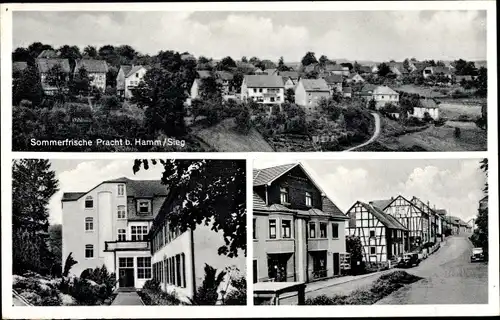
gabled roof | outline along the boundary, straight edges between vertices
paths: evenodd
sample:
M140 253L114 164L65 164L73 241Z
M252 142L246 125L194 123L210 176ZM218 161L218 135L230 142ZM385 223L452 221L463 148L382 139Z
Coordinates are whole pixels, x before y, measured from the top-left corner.
M245 75L244 80L245 84L246 82L247 87L253 88L257 87L258 88L279 88L284 87L283 80L283 78L279 76L271 75Z
M223 80L227 80L228 81L232 80L234 76L233 75L232 73L225 71L216 71L216 73L217 77Z
M451 73L451 72L448 68L444 67L436 66L435 67L431 67L433 71L434 74L441 74L450 75Z
M411 199L412 204L413 203L415 202L420 204L424 207L432 214L436 214L436 211L433 209L427 204L417 197L416 196L412 196L414 197ZM420 208L416 205L416 207Z
M160 180L134 180L124 177L103 181L93 188L86 192L73 192L63 193L62 201L75 201L77 200L102 184L107 183L122 183L126 184L127 197L142 198L148 198L156 196L165 196L168 194L168 190L166 186L162 184Z
M264 72L268 75L275 75L273 74L277 73L277 69L276 68L272 68L270 69L265 69Z
M375 200L369 201L369 204L382 210L383 210L394 200L392 197L391 199Z
M439 108L439 107L435 101L434 99L422 98L421 97L420 102L423 108L432 109Z
M103 60L87 59L82 59L77 61L75 67L74 72L77 73L81 67L85 68L88 73L105 73L108 71L108 67L107 62Z
M121 64L120 69L123 70L124 75L127 76L128 72L129 73L132 68L132 66L130 65L122 65Z
M51 59L39 58L41 59L36 59L36 63L39 71L41 73L46 73L56 65L60 65L64 73L70 73L70 67L68 59Z
M323 78L326 82L328 84L333 84L342 83L343 81L343 77L341 75L337 75L333 74L335 75L330 75Z
M268 185L281 176L299 164L295 163L296 164L288 164L272 167L261 169L254 169L253 173L253 185L255 186Z
M14 71L21 71L25 70L28 66L27 62L13 62L12 69Z
M356 202L360 204L379 220L382 224L388 228L392 229L403 230L407 231L408 229L401 224L397 219L386 213L382 211L382 209L360 201Z
M303 88L304 87L305 91L316 92L329 92L329 89L327 84L324 79L301 79L299 83L302 83Z
M362 87L361 92L364 93L372 93L377 87L377 85L371 84L366 84Z
M145 69L147 70L148 68L142 65L133 65L130 70L125 76L127 78L134 74L140 70L144 68Z
M383 86L378 86L373 90L373 94L384 95L399 95L398 93L389 87L387 86L381 85Z
M58 55L56 51L48 49L44 50L37 56L37 58L42 59L53 59L58 58L59 55Z
M438 215L442 216L446 216L447 214L447 210L445 209L436 209L435 211Z

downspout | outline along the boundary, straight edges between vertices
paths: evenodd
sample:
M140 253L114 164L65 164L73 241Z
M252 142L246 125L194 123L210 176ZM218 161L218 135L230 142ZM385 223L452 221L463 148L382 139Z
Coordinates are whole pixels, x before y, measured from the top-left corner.
M192 279L192 288L193 298L196 292L196 283L195 268L195 264L194 245L194 233L192 229L190 229L190 239L191 255L191 259Z
M266 183L265 188L265 199L266 205L269 205L268 194L268 186Z

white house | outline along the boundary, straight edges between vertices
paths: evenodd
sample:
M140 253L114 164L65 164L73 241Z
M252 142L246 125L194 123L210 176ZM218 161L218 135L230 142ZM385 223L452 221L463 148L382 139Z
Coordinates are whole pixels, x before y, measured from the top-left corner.
M308 113L313 112L316 108L320 99L324 98L326 99L330 97L330 90L325 80L323 79L301 79L298 83L295 89L295 103L298 105L303 106Z
M145 281L152 278L151 259L151 247L147 237L154 218L165 200L168 193L167 188L158 180L133 180L126 178L104 181L88 191L63 193L62 201L62 255L64 260L71 252L73 257L78 263L71 268L70 273L79 277L83 271L105 265L109 272L115 272L118 287L128 287L141 288Z
M77 75L82 67L86 70L89 77L91 79L90 84L95 87L102 91L106 90L106 75L108 71L108 67L107 62L103 60L86 59L82 59L77 61L74 69L74 74Z
M399 102L399 94L388 86L383 85L375 88L372 93L372 98L376 103L376 108L378 109L384 107L387 103L398 104Z
M435 120L439 120L439 107L434 100L435 99L422 98L424 99L420 99L420 106L418 107L413 107L414 111L412 116L417 118L422 119L424 118L426 113Z
M121 65L117 77L117 90L118 94L128 99L132 97L133 93L132 92L139 84L143 79L147 71L147 67L142 65Z
M432 66L428 66L423 69L423 77L426 79L433 75L435 76L440 75L446 76L447 78L451 80L452 76L452 73L449 68L444 67Z
M273 105L281 105L284 101L284 87L283 78L280 76L258 75L245 75L241 88L241 96L243 101L253 100L258 103L272 106Z

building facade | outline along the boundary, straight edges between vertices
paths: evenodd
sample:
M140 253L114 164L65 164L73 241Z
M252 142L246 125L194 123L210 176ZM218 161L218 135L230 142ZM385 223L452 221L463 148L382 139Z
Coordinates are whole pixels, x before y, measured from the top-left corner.
M319 101L322 99L328 99L330 96L330 90L327 84L324 79L301 79L298 83L295 89L295 103L305 108L306 113L311 113L315 111Z
M378 109L383 107L390 103L391 104L398 105L399 103L399 94L388 86L382 85L384 86L379 86L374 89L372 93L372 98L375 102L376 104L376 108Z
M356 236L360 238L363 249L363 261L376 264L385 263L391 260L394 261L399 257L409 250L408 233L408 229L401 224L396 218L384 212L375 206L358 201L346 212L350 222L346 226L346 230L347 234Z
M75 66L74 73L76 75L78 74L80 69L83 68L85 69L90 79L90 85L95 87L99 89L100 91L104 92L106 88L106 75L108 71L108 67L107 62L103 60L86 59L82 59L77 61Z
M148 234L154 218L163 204L168 193L166 187L156 180L133 180L126 178L120 178L114 180L104 181L89 191L64 193L62 200L62 254L64 260L71 252L73 257L78 263L74 265L70 272L78 277L85 269L92 269L105 265L109 272L115 272L118 287L130 287L141 288L146 281L152 278L150 244L148 240Z
M241 88L241 95L242 101L252 100L260 104L269 105L271 110L273 106L280 106L284 101L284 85L282 76L270 75L245 75Z
M284 282L297 281L308 282L318 279L336 276L342 273L341 266L346 256L345 231L344 225L347 218L316 184L300 163L263 169L254 171L253 184L254 193L253 230L253 282L273 281Z
M55 84L51 82L48 76L51 69L58 67L64 76L63 83L63 87L67 89L67 83L69 80L69 76L71 71L69 61L68 59L52 58L37 58L35 61L40 77L42 88L45 94L52 95L58 91L59 89Z
M145 75L147 71L147 67L140 65L121 65L116 79L117 83L117 94L127 99L131 98L133 94L133 90L142 82Z

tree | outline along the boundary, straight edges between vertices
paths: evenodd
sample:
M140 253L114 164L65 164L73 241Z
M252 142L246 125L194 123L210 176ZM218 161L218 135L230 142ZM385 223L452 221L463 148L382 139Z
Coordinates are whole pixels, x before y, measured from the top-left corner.
M303 66L307 66L311 64L318 63L318 62L315 56L314 52L310 52L310 51L305 54L306 55L302 58L301 62Z
M34 58L30 53L30 52L27 48L19 47L20 48L16 48L12 54L12 61L15 62L29 62L29 64L34 64Z
M200 56L198 59L198 63L201 64L205 64L210 62L210 60L204 56Z
M368 103L368 109L372 110L376 110L376 103L374 99L370 99Z
M338 101L337 101L330 97L331 98L325 99L327 98L321 98L318 103L318 110L320 110L322 114L324 114L328 116L332 121L336 121L339 117L341 113L341 111L338 105Z
M285 93L285 102L291 103L295 102L295 92L293 88L288 88Z
M40 42L35 42L28 46L28 50L33 59L37 58L40 53L45 50L54 50L54 48L50 45L44 44Z
M49 239L49 249L54 255L54 256L59 263L62 264L62 225L60 224L53 224L55 225L51 225L48 227Z
M345 63L344 63L339 64L343 67L348 67L350 71L351 70L354 68L353 64L347 62Z
M346 237L346 251L350 253L351 267L351 271L354 275L362 273L364 269L362 265L363 253L362 255L363 249L362 244L360 238L356 236L351 235Z
M216 232L221 230L225 244L218 249L218 253L231 257L238 256L238 251L243 250L246 256L246 164L244 160L177 160L158 160L165 170L160 181L176 194L179 201L183 201L183 206L169 212L169 218L173 225L179 226L181 233L189 229L195 230L199 224L211 225L211 229ZM150 162L146 160L135 160L133 170L135 174L143 167L147 171ZM157 160L150 160L153 165L158 164Z
M69 274L69 272L74 265L78 263L73 257L72 254L72 252L70 252L66 259L63 267L63 271L62 275L63 277L67 277Z
M488 87L487 74L487 70L485 67L481 67L478 71L478 75L474 82L477 89L476 93L478 96L485 97L487 96Z
M208 100L222 100L222 86L217 80L215 76L216 75L212 73L210 77L205 78L201 80L200 90L200 98L205 101Z
M408 58L406 58L403 62L403 68L407 71L411 70L410 69L410 62Z
M42 231L46 232L49 224L48 219L48 204L50 199L58 190L58 182L55 176L55 172L51 170L49 159L22 159L13 161L12 192L12 221L13 229L22 229L31 232L37 232Z
M469 61L469 62L462 59L459 59L454 61L454 65L456 72L457 75L475 75L477 74L477 70L473 61Z
M477 227L474 232L471 238L475 246L483 248L484 253L487 258L488 256L488 240L489 236L488 227L488 206L479 208L477 217L475 222ZM486 181L485 186L483 190L485 196L488 196L488 181L487 183L488 175L488 159L486 158L480 161L480 168L485 174Z
M304 78L307 79L316 79L320 76L319 75L318 71L314 70L313 70L309 72L304 75Z
M319 59L319 63L321 66L325 66L329 61L329 60L326 55L321 55L321 57Z
M228 56L224 58L217 64L216 69L219 70L229 71L237 67L237 66L234 60L229 56Z
M237 131L242 132L240 133L246 134L250 131L251 127L251 116L249 108L247 105L244 105L238 113L235 118L236 127Z
M283 56L281 56L279 60L277 70L280 71L288 71L291 69L285 65Z
M248 63L248 61L246 57L247 56L244 56L241 58L241 62L246 63Z
M378 75L382 77L386 77L390 72L391 74L391 69L389 65L385 63L382 63L378 65Z
M147 72L143 80L133 93L132 102L137 103L138 107L145 108L146 127L150 134L155 134L159 132L169 136L181 136L185 134L186 130L184 119L185 114L184 103L187 98L187 85L181 72L173 72L163 68L159 68L155 67Z
M126 58L126 60L131 61L136 57L138 53L134 48L129 45L122 45L120 46L115 48L115 53L120 56Z
M96 47L94 46L87 45L84 49L83 51L83 55L87 56L91 58L97 58L98 54Z
M85 95L85 96L89 94L91 89L91 85L90 84L92 80L89 76L87 70L83 66L78 69L76 74L73 78L73 79L71 83L71 88L73 92L73 94L81 95Z
M57 94L61 97L63 93L64 88L66 88L67 84L67 73L65 72L60 64L56 64L51 68L48 70L46 77L46 83L51 86L56 88L57 92Z
M33 105L38 106L41 102L43 98L43 91L38 70L35 66L28 66L27 68L20 72L18 78L13 80L13 90L12 94L13 102L12 100L13 105L18 105L22 100L26 100L31 101Z
M354 72L359 73L361 69L361 65L356 61L355 60L353 67Z
M242 72L238 71L236 71L233 76L233 77L230 81L230 87L235 88L236 92L240 92L242 83L244 78L244 74Z
M217 270L211 266L205 263L205 269L204 267L205 275L202 284L197 290L190 301L194 305L215 305L217 302L219 294L218 293L218 289L225 277L227 272L223 270L217 274Z
M109 66L106 75L106 87L110 87L115 88L117 84L116 80L119 70L117 67L113 66Z
M80 59L82 56L80 52L80 50L78 46L74 46L64 45L58 49L59 55L60 58L69 60L70 68L72 70L73 70L76 64L76 60Z

